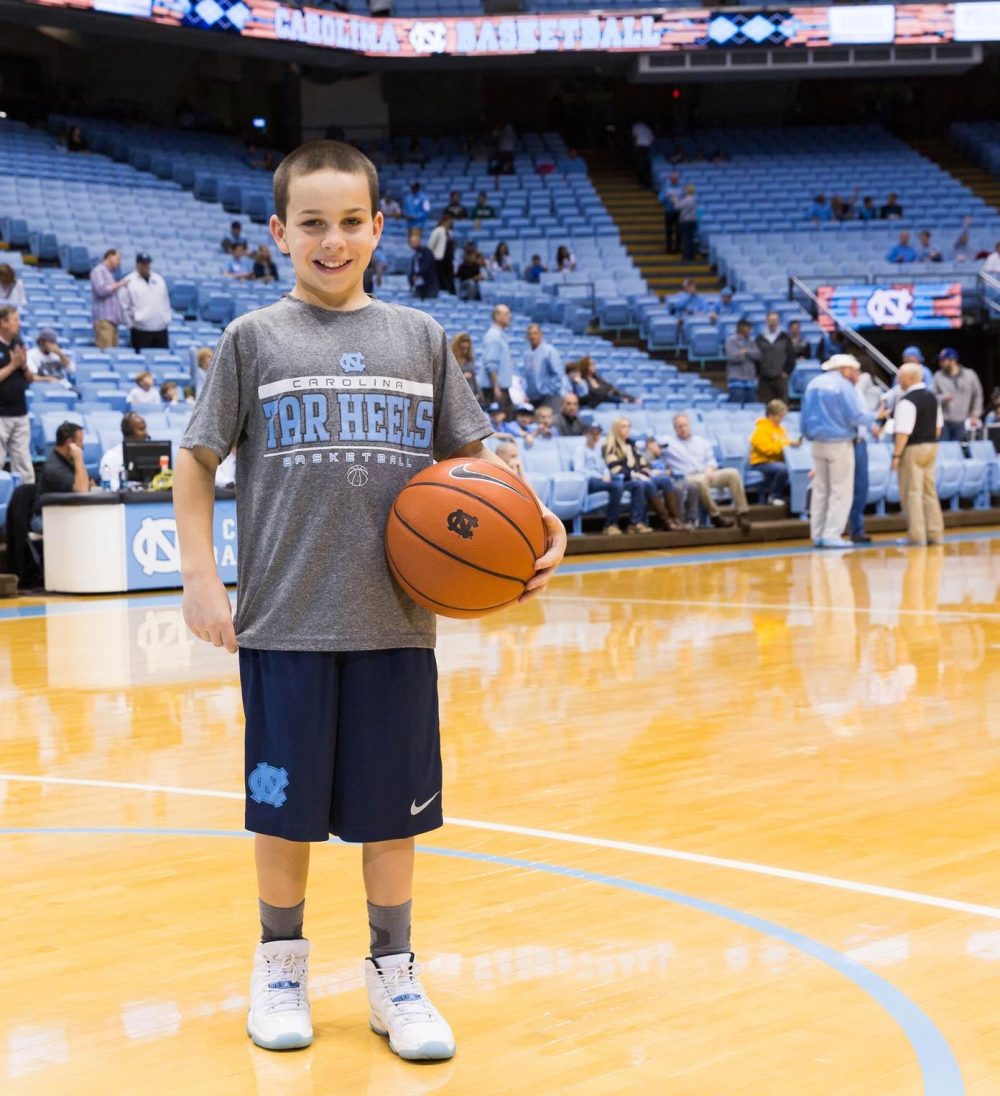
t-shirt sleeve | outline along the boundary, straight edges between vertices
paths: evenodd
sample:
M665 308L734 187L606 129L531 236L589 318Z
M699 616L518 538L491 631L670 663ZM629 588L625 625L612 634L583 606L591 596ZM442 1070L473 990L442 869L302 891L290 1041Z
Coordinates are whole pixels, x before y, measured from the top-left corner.
M435 372L435 408L434 457L439 460L446 459L459 449L492 434L492 424L478 403L449 346L446 333L442 328Z
M240 396L240 351L237 334L228 328L223 334L215 352L203 386L181 443L184 448L206 447L216 453L221 460L228 456L245 430L246 418L245 402Z

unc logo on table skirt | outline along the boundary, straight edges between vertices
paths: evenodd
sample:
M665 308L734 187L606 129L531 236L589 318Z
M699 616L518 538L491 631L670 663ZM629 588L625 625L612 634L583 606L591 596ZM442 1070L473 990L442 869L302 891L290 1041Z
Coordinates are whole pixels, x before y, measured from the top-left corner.
M170 504L139 504L125 507L125 536L128 590L181 587L181 563L175 518ZM214 553L220 576L226 584L236 582L237 546L235 500L217 500L213 525Z

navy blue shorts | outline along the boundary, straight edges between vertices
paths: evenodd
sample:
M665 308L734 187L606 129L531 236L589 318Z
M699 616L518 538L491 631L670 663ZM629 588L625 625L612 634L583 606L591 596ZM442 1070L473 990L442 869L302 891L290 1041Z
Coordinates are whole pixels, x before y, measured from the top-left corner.
M240 648L239 657L245 715L246 829L295 841L325 841L331 833L348 842L369 842L407 838L442 826L442 782L435 655L433 649L411 648L357 652L266 651Z

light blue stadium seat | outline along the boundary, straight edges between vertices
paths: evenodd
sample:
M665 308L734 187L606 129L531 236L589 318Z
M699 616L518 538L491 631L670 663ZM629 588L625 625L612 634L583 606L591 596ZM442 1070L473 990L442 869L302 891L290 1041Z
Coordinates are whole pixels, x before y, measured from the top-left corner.
M989 466L987 462L974 456L966 458L960 442L940 442L939 447L939 461L957 461L961 469L961 483L958 494L951 499L952 509L957 509L960 498L974 500L978 508L989 507Z
M558 442L537 442L530 448L525 448L523 455L525 471L550 476L564 471L564 465Z
M0 528L5 527L7 510L10 499L15 489L20 484L20 476L16 474L3 471L0 474Z
M884 514L886 498L889 486L891 470L891 453L888 445L880 442L869 442L867 447L869 478L869 486L866 504L875 506L877 513Z
M581 515L587 494L587 478L581 474L572 472L556 472L551 475L547 505L561 520L572 521Z
M990 494L1000 494L1000 459L991 441L984 440L970 442L970 453L973 458L983 461L987 468L987 481Z

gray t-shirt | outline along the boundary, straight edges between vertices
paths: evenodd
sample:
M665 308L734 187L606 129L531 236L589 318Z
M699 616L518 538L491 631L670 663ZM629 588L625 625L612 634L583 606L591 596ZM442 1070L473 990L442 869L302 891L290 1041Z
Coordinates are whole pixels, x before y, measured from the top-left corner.
M258 649L336 651L435 646L435 616L411 601L393 582L385 558L383 536L389 508L401 488L418 471L491 433L490 425L450 351L445 329L423 312L379 301L353 312L328 311L289 297L238 318L224 331L182 443L185 448L207 447L223 458L237 446L238 598L236 629L240 645Z

